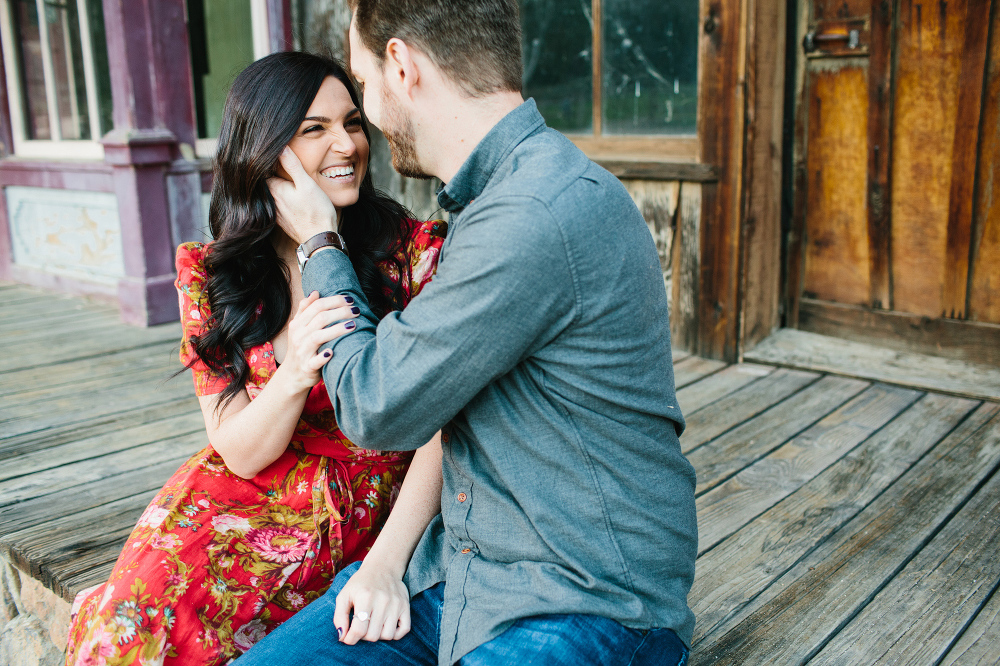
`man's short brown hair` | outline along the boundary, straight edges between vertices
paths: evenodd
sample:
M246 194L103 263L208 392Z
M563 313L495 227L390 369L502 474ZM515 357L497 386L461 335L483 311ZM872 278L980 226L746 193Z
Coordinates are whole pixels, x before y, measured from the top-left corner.
M498 92L520 92L522 80L521 32L517 0L351 0L355 25L362 44L373 53L378 62L384 62L387 42L393 38L398 38L422 51L469 95L476 96Z

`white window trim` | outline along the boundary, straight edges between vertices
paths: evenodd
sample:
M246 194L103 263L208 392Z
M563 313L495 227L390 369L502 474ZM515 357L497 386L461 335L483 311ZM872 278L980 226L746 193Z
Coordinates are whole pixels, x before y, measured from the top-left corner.
M32 140L27 137L24 101L19 83L16 48L9 0L2 0L0 11L0 37L6 74L6 83L13 139L13 153L19 157L42 159L71 159L104 160L104 146L97 140L60 140L61 133L56 119L57 109L52 71L51 54L47 48L48 34L41 19L40 32L42 43L43 68L45 72L47 105L54 113L49 113L51 132L55 140ZM91 119L91 135L98 136L98 116L96 84L86 11L86 7L80 8L81 0L77 0L81 26L81 41L85 80L88 92L88 108ZM36 0L40 19L44 10L42 0Z

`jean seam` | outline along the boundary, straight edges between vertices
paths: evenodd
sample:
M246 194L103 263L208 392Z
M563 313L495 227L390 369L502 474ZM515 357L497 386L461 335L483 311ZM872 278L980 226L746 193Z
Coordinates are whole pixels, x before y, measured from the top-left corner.
M631 666L634 664L636 656L642 648L649 636L651 632L646 632L642 637L642 639L636 647L627 665L627 666Z

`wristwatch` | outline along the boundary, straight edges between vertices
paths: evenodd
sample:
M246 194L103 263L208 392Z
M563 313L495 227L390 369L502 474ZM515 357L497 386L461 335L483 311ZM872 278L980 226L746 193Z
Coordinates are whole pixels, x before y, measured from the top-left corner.
M334 247L348 255L347 245L342 237L338 232L328 231L316 235L310 238L298 246L296 252L297 261L300 271L304 270L304 266L313 253L321 248L330 246Z

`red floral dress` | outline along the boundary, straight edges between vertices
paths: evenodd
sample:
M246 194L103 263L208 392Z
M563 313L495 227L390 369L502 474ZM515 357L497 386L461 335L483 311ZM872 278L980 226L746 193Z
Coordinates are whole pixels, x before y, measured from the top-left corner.
M386 521L413 453L369 451L355 447L338 429L323 381L312 388L289 446L275 462L248 481L232 473L210 445L185 462L150 503L128 539L107 583L77 595L65 662L70 665L182 664L186 666L221 664L237 657L299 610L325 592L338 569L365 556ZM192 364L197 395L219 394L227 385L226 378L215 375L194 354L189 338L202 332L210 313L203 293L205 244L187 243L177 250L177 280L184 332L180 360ZM414 297L434 273L446 224L435 221L413 224L407 273L401 280L408 299ZM270 342L245 351L251 373L245 389L253 400L277 369Z

